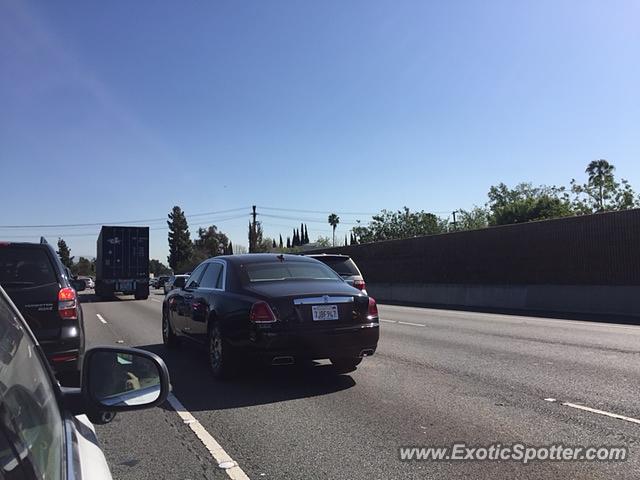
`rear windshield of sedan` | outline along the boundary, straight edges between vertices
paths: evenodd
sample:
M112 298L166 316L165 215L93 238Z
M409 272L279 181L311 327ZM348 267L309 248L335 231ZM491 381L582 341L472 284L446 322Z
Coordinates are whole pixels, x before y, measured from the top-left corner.
M48 256L46 252L40 248L29 248L5 246L0 246L0 283L3 287L12 289L21 288L26 288L44 285L56 282L56 276Z
M322 264L307 262L285 262L275 263L251 263L243 265L242 269L245 274L245 278L250 282L280 281L285 280L337 280L340 278L331 269Z
M343 276L357 276L361 275L358 269L355 264L351 258L339 257L313 257L324 263L330 267L340 275Z

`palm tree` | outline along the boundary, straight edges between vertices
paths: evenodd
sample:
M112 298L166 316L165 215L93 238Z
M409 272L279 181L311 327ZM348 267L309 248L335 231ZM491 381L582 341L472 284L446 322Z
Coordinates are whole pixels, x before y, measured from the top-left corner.
M333 246L335 246L335 232L336 228L340 221L339 216L338 216L334 213L333 213L329 215L328 219L328 223L332 226L333 232Z
M598 192L597 202L598 202L598 211L604 211L605 207L604 203L605 199L605 188L613 183L613 172L615 167L606 160L601 159L599 160L594 160L590 162L585 171L588 175L589 179L589 184L597 188Z

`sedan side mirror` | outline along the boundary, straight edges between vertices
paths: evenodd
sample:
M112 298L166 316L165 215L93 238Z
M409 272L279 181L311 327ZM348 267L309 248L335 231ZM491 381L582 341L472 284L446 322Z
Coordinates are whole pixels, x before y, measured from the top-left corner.
M86 414L92 423L101 424L110 422L118 412L151 408L161 404L165 401L170 391L170 382L168 370L162 359L153 353L133 348L113 347L94 347L85 352L82 371L82 388L78 389L63 388L63 395L76 415L82 413Z

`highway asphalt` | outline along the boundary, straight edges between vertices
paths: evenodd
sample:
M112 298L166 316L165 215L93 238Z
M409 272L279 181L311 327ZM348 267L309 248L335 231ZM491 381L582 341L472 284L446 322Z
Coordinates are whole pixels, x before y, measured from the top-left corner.
M217 382L209 376L203 351L188 345L174 351L165 350L161 338L162 293L154 290L147 301L134 301L130 296L103 303L89 294L82 295L88 345L123 343L158 353L169 367L175 397L251 479L339 479L470 478L502 479L529 478L640 478L640 419L640 366L640 326L380 305L381 337L377 353L349 375L337 375L326 361L304 367L254 367L233 382ZM200 479L229 478L193 430L169 405L147 411L119 414L113 423L96 428L115 479ZM587 446L623 446L629 448L629 458L623 462L564 462L536 461L527 465L514 461L400 461L400 446L446 446L461 442L474 447L520 443L535 446L555 444Z

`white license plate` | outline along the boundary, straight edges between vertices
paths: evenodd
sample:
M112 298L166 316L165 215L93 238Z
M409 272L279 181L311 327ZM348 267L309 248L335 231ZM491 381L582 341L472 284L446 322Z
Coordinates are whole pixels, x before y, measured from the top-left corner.
M314 321L338 320L338 309L337 305L316 305L312 307L312 315Z

